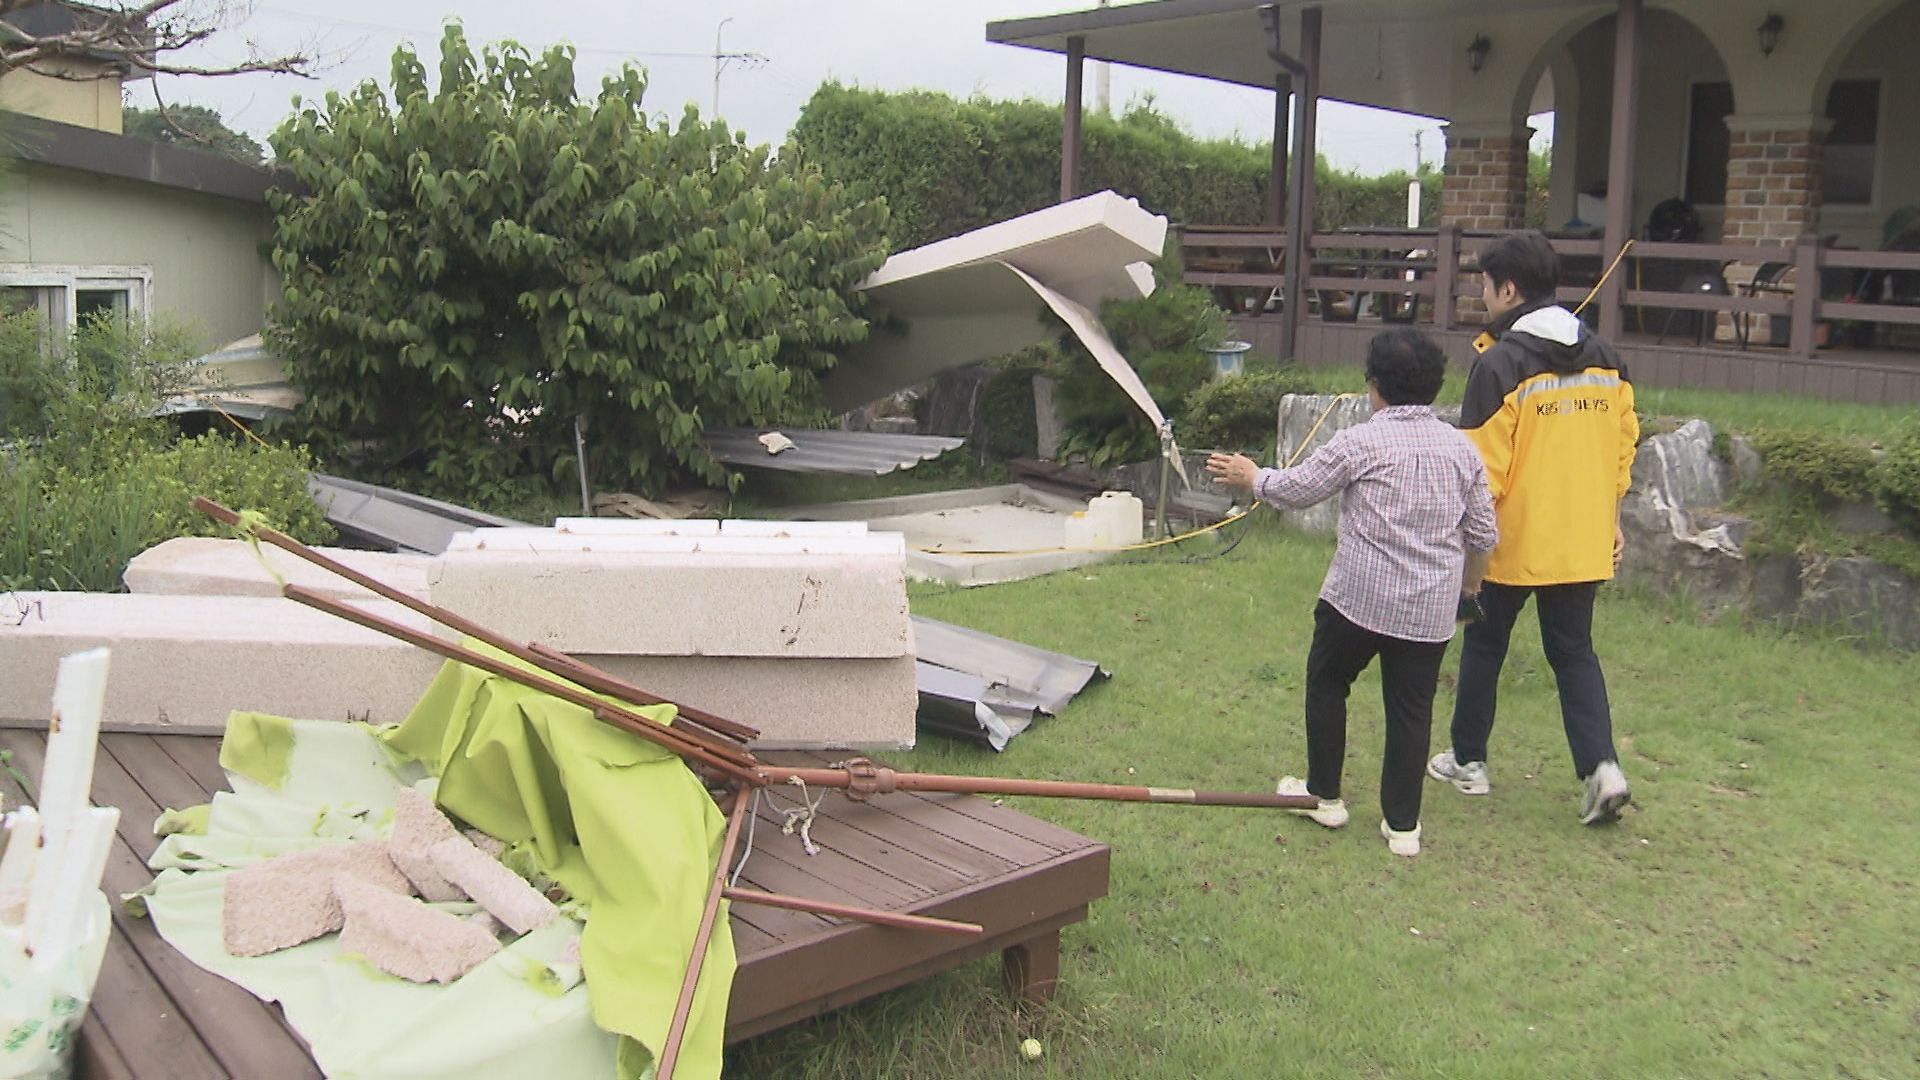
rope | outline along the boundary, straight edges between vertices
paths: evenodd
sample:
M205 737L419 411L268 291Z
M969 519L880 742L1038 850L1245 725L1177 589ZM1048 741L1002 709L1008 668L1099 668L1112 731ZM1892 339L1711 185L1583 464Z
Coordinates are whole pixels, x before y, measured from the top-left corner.
M801 807L780 807L773 801L771 789L767 790L770 803L774 803L774 808L783 814L782 835L791 836L798 832L805 850L809 856L817 855L820 849L811 839L810 830L819 806L826 796L825 788L816 796L809 797L806 784L799 776L789 777L788 783L800 789Z
M1061 547L1009 550L958 550L921 547L913 549L918 553L975 557L1017 557L1034 555L1066 553L1115 553L1149 550L1178 543L1222 529L1247 517L1253 512L1251 508L1231 515L1213 524L1178 535L1130 545L1097 548ZM1342 401L1363 396L1352 392L1336 394L1282 467L1290 467L1297 463L1332 412Z
M755 832L761 799L761 789L756 789L753 793L753 803L748 812L746 836L741 853L728 880L728 887L737 886L747 864L753 853ZM736 797L743 797L741 793L736 793Z
M1576 316L1592 302L1602 289L1636 242L1634 238L1629 238L1598 281L1589 293L1573 311Z

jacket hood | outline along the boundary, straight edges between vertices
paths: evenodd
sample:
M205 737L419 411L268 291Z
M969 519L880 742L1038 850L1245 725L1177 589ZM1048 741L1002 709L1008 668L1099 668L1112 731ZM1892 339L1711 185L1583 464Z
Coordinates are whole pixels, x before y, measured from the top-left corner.
M1503 338L1542 358L1548 368L1557 372L1575 372L1593 365L1593 355L1596 351L1595 339L1575 314L1560 306L1548 303L1518 309L1501 332Z

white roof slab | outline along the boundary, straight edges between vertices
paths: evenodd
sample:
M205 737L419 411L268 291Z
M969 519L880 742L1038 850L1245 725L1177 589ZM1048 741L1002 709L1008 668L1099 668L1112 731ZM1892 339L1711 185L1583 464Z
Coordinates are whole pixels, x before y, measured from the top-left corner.
M355 602L371 598L373 594L348 580L286 552L262 543L257 550L242 540L182 536L147 549L131 560L122 578L129 591L137 594L280 597L283 583L299 585L331 597ZM408 595L425 598L431 556L322 547L314 550Z
M891 256L860 288L893 325L877 323L866 341L849 348L821 384L829 411L842 412L916 384L940 372L1039 343L1055 333L1043 317L1049 306L1030 284L1032 280L1092 311L1107 300L1149 296L1154 285L1148 262L1161 256L1167 232L1167 220L1108 190Z
M387 636L282 598L40 592L11 594L8 608L25 614L0 621L0 687L0 725L42 727L60 657L103 645L113 653L103 718L104 730L159 732L219 733L232 710L251 710L304 719L397 722L406 716L441 665L439 657ZM425 619L389 601L365 601L363 609L424 631Z

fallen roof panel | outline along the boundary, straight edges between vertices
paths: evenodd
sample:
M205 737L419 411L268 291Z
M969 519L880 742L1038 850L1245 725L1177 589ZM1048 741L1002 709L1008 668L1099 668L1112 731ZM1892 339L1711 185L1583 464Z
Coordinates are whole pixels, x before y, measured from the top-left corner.
M1098 663L1061 654L983 632L917 615L913 617L921 726L931 731L985 744L997 751L1026 728L1038 714L1056 715L1095 678L1110 677Z
M327 519L345 538L391 550L442 554L454 534L478 527L514 527L525 523L393 489L314 472L308 476L308 492L321 507Z
M793 472L865 475L881 475L931 460L964 444L964 439L951 437L823 430L778 430L794 444L792 448L773 455L758 440L762 432L751 429L711 429L702 434L715 458L723 464Z

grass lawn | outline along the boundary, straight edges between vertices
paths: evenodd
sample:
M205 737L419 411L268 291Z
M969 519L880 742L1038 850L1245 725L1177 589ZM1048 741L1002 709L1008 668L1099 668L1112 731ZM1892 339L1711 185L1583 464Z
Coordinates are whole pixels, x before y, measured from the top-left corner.
M1376 672L1365 674L1354 692L1346 790L1354 823L1337 833L1277 812L1018 800L1019 807L1112 845L1112 894L1064 936L1061 994L1047 1010L1018 1010L1001 995L995 959L736 1047L727 1074L748 1077L1332 1077L1907 1078L1920 1074L1920 742L1920 662L1823 641L1696 624L1665 605L1606 594L1596 635L1612 688L1617 740L1637 801L1616 827L1583 828L1551 678L1534 637L1516 633L1493 744L1493 794L1473 800L1429 783L1420 858L1393 858L1375 832L1381 736ZM983 589L915 591L914 611L1104 662L1115 676L997 754L932 738L895 762L919 770L1259 790L1304 767L1300 687L1313 600L1332 545L1280 532L1261 520L1253 536L1227 557L1209 561L1144 559ZM1016 1046L1030 1034L1047 1046L1041 1062L1021 1063ZM1440 737L1452 694L1442 685Z

